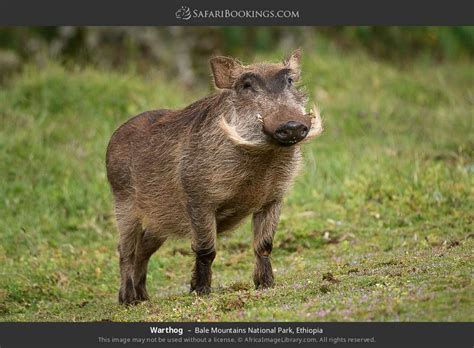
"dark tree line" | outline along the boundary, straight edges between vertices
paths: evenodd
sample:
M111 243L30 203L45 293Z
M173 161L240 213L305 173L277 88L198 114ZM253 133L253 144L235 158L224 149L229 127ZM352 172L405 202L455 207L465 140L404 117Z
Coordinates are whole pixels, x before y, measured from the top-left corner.
M395 63L425 55L437 60L454 59L472 59L474 55L474 27L415 27L411 28L395 27L240 27L205 28L169 27L162 28L148 27L17 27L0 29L0 78L3 71L15 70L26 62L41 63L49 59L54 59L67 64L91 64L108 68L118 68L132 65L139 70L146 71L150 66L170 72L186 83L192 83L201 76L208 74L206 61L209 56L215 54L229 54L247 58L264 51L286 51L298 46L313 49L321 42L343 50L360 49L379 59L385 59Z

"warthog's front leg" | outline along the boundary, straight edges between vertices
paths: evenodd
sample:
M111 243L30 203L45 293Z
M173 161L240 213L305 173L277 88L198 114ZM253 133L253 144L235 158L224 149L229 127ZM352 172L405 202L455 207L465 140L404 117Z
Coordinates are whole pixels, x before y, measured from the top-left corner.
M254 236L254 250L256 261L253 278L256 288L267 288L273 286L274 280L270 257L273 245L273 240L279 218L281 203L281 201L275 201L268 204L254 214L252 219Z
M190 292L195 291L199 295L209 294L211 290L212 271L211 266L216 254L215 246L216 236L216 222L214 210L199 205L193 205L192 203L188 205L188 212L191 220L192 228L192 248L196 257L191 281Z

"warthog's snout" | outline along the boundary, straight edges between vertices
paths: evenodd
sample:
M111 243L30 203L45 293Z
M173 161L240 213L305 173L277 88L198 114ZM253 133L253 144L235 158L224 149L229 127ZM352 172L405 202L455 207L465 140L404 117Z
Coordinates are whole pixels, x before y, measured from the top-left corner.
M309 133L312 125L311 122L311 117L305 115L299 111L292 108L283 107L283 110L281 109L276 112L263 116L263 128L264 132L281 146L291 146L303 140Z
M292 145L302 140L308 135L309 129L306 125L300 122L294 121L290 121L283 124L276 130L274 134L274 138L282 145L287 146Z

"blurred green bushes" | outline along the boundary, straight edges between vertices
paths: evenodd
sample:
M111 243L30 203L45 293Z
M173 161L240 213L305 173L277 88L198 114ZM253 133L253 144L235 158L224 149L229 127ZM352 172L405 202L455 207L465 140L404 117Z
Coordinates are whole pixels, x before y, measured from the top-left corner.
M383 59L394 60L401 60L412 59L421 55L430 56L435 59L440 60L472 59L474 56L474 27L363 27L341 27L337 28L326 28L321 30L326 36L336 41L340 46L353 48L360 47L364 49L370 54Z
M359 50L377 58L400 64L422 57L432 60L470 60L474 58L474 27L215 27L199 28L181 27L14 27L0 29L0 79L10 71L18 70L26 61L41 64L50 59L73 65L84 65L88 64L108 68L132 68L146 73L151 68L162 70L177 77L184 83L191 84L209 72L206 61L210 55L217 54L235 55L244 58L250 58L254 55L268 52L287 51L299 46L309 49L318 49Z

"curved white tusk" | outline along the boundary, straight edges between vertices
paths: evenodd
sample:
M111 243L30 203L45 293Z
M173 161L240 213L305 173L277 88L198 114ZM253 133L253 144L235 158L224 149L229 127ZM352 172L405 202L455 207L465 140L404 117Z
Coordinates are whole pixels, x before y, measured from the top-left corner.
M226 135L235 145L244 147L250 149L254 149L259 148L266 147L266 142L262 142L250 141L243 138L238 132L234 126L229 125L223 116L219 123L220 128L224 131Z
M319 135L323 132L323 125L319 109L313 103L313 108L311 109L309 114L306 115L310 117L311 117L311 127L309 132L305 139L302 142L307 141Z

